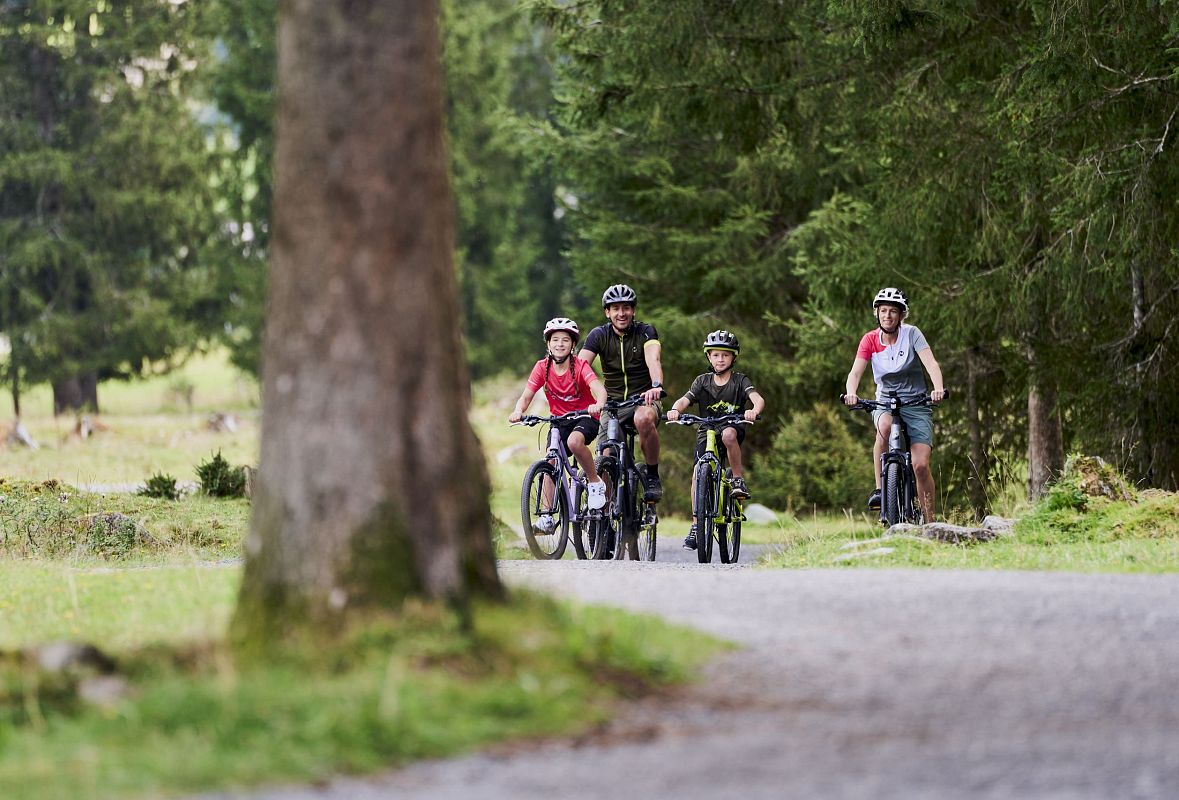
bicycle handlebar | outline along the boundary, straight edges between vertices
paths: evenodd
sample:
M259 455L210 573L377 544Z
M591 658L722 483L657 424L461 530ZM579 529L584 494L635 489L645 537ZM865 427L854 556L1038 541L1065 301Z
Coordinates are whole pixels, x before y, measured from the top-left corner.
M895 407L900 408L914 406L932 406L934 402L929 394L921 397L909 400L902 400L894 396L884 400L871 400L860 398L857 403L847 407L851 410L871 411L876 410L890 410ZM950 396L949 390L943 390L943 400ZM846 394L840 394L840 401L845 404Z
M681 413L676 420L668 420L665 416L660 419L670 424L699 425L706 427L721 427L734 424L753 424L753 422L744 418L742 414L731 414L715 417L703 417L696 415Z
M547 416L528 415L522 416L518 422L510 423L511 426L519 425L534 426L540 424L584 418L593 418L586 410L571 411L559 416Z
M636 394L624 400L608 400L603 409L612 413L645 403L643 394ZM668 393L661 388L660 398L666 397Z

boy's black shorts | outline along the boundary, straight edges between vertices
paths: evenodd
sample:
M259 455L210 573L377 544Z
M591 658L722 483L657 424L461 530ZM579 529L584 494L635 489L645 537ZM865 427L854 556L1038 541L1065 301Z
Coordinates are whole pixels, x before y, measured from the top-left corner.
M734 429L736 432L738 445L743 443L745 436L744 425L730 425L717 431L717 443L718 451L723 459L726 452L721 436L726 429ZM706 448L706 440L707 432L699 429L696 451L696 459L702 456Z

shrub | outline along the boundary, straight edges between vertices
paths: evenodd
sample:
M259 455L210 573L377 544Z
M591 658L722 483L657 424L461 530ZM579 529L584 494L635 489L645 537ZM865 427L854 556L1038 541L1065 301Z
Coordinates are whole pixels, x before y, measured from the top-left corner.
M777 432L768 451L754 455L752 469L756 477L758 499L771 507L791 510L814 507L825 509L860 508L873 484L870 428L857 438L849 429L846 414L839 408L829 404L817 404L809 410L796 415Z
M136 493L141 496L173 500L179 499L179 491L175 477L166 474L158 473L151 476L146 482L145 486Z
M245 493L245 471L241 466L233 467L223 458L220 450L209 460L204 462L195 468L200 482L202 492L208 496L228 498L243 497Z

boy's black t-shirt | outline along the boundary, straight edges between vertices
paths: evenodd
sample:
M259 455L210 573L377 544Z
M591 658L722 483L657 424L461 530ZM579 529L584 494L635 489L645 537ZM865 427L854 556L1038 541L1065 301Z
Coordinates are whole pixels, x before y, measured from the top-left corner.
M698 416L713 417L742 412L747 406L748 397L755 389L749 377L739 372L733 372L728 382L722 386L716 386L712 372L699 375L685 394L689 401L699 404Z
M645 359L645 347L647 343L658 341L658 335L653 325L637 321L632 321L625 334L620 337L609 323L591 329L582 348L594 352L600 357L603 380L609 399L622 400L651 388L651 375Z

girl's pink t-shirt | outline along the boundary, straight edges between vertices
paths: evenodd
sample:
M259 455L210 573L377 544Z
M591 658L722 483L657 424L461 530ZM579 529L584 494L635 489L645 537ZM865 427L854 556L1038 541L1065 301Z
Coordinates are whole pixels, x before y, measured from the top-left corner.
M587 362L576 356L570 356L570 368L564 375L558 375L554 366L549 366L546 385L546 368L547 358L537 361L527 381L527 388L534 392L544 388L551 412L554 416L588 408L594 401L589 385L596 376Z

